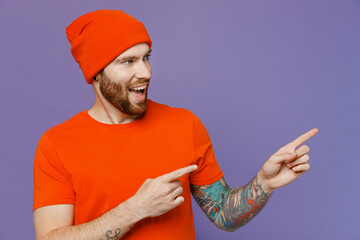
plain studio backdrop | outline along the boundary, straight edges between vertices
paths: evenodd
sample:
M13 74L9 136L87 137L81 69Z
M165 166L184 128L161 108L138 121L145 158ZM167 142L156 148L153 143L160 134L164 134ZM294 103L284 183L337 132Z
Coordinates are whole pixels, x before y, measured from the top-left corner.
M76 1L2 0L0 4L0 80L0 122L1 149L0 172L0 239L34 239L32 215L32 166L36 146L43 132L91 106L94 102L93 89L85 81L81 71L71 54L64 28L80 15L100 9L121 9L144 23L153 41L151 60L153 71L149 92L149 99L172 106L188 108L200 118L211 136L216 157L230 187L245 185L259 171L263 164L277 149L314 127L319 128L319 133L307 142L310 147L310 170L291 184L275 191L264 210L245 226L232 233L219 230L207 219L194 201L193 206L197 239L238 239L317 240L360 239L359 175L360 119L359 95L360 57L360 0L273 0L219 1L210 0L155 1L138 0Z

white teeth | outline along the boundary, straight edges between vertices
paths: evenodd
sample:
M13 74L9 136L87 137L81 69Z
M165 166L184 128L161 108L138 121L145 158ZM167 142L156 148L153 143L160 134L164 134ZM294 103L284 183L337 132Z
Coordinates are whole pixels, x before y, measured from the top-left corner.
M131 88L131 89L136 90L144 90L147 86L146 85L144 86L135 88Z

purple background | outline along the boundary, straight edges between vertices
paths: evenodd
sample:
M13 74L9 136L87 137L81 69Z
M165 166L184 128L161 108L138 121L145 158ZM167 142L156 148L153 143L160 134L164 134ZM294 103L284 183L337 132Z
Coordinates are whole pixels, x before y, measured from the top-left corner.
M277 149L313 127L319 128L319 134L309 141L311 170L291 184L275 191L266 208L246 226L232 233L224 232L216 228L194 203L194 215L197 239L293 239L360 239L359 149L360 137L359 79L360 71L360 2L353 0L311 0L293 1L289 0L203 1L184 0L180 1L109 1L76 1L2 0L0 4L0 76L1 80L0 127L1 145L0 176L0 239L34 239L32 216L32 163L37 142L44 131L68 119L80 111L90 108L94 100L92 87L86 83L81 72L71 54L64 28L81 14L100 9L121 9L145 23L153 42L152 64L153 73L149 96L153 100L173 106L187 108L197 114L207 128L212 139L216 156L230 186L234 187L246 184Z

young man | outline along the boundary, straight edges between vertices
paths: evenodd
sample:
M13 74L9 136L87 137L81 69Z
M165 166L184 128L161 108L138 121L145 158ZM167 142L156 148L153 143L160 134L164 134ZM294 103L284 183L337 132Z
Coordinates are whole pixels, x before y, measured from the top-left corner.
M95 95L95 103L90 109L80 112L68 120L46 131L40 139L36 150L34 164L34 220L36 239L182 239L195 239L191 202L191 194L211 221L219 228L228 231L233 231L247 223L264 207L274 189L287 185L309 169L309 149L306 145L300 146L308 139L317 133L318 129L312 129L280 149L266 161L259 173L245 186L232 189L227 185L213 153L211 142L206 130L198 118L188 110L169 107L147 99L147 95L152 71L149 59L152 42L143 24L120 10L98 10L81 16L68 26L66 31L71 47L72 54L82 70L87 82L93 86Z

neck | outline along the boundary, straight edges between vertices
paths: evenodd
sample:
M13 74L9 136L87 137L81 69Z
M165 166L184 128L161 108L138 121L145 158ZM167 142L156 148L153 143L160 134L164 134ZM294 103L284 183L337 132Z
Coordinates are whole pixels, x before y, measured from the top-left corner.
M96 120L103 123L110 124L123 124L132 122L141 117L141 115L137 116L134 116L126 114L122 112L107 101L104 97L100 95L95 90L95 102L93 106L88 110L89 115Z

